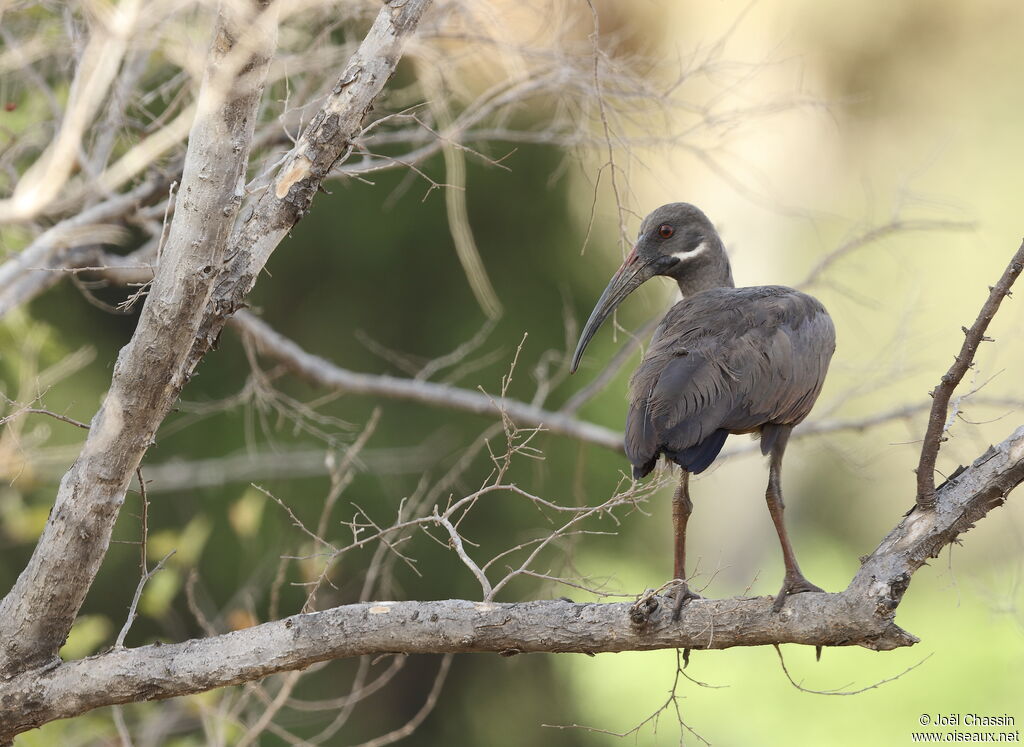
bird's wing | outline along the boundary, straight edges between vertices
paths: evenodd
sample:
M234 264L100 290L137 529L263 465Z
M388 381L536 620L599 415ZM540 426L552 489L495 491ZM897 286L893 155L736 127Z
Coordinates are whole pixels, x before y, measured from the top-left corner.
M680 302L668 313L632 381L631 404L626 431L626 452L634 466L652 466L661 450L676 452L692 448L720 432L748 432L768 423L797 424L808 414L821 387L834 346L834 331L828 315L815 299L789 289L766 288L761 295L724 294Z
M724 426L736 431L748 430L768 423L794 425L800 422L808 415L821 389L835 345L835 333L830 317L814 298L794 292L790 295L772 299L773 308L745 333L737 337L726 349L730 368L738 374L736 385L737 403Z

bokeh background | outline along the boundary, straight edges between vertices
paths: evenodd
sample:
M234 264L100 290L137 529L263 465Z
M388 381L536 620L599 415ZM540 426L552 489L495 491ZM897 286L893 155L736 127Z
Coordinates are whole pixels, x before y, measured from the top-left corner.
M668 201L693 201L713 219L729 248L737 284L799 284L833 249L882 226L881 236L836 260L810 287L835 318L839 342L831 373L812 420L857 422L927 401L987 293L1021 240L1020 182L1024 5L1007 0L965 3L766 0L755 3L598 2L606 54L649 58L651 80L670 80L699 51L715 50L715 69L686 84L686 96L708 116L694 128L694 112L668 108L659 132L693 131L692 137L645 143L642 120L613 172L602 151L525 143L488 146L506 169L470 159L467 176L469 218L485 267L505 310L459 385L496 393L521 337L528 335L508 394L530 400L539 366L558 367L568 346L565 318L581 324L624 252L611 180L621 191L629 233L648 210ZM278 454L282 476L266 463L257 481L313 522L328 488L323 473L298 478L288 461L349 442L377 405L382 413L365 462L344 498L385 519L425 476L442 474L491 421L431 407L349 396L319 403L318 428L305 430L242 392L251 366L237 335L225 333L219 350L207 358L146 460L187 487L152 490L151 559L178 552L147 589L130 643L203 634L185 602L185 581L195 571L199 603L223 630L268 619L269 589L280 555L301 551L303 538L279 506L251 487L248 473L196 475L198 461L249 453ZM624 739L641 744L698 743L694 732L716 745L907 744L922 714L1023 715L1022 503L1014 497L914 577L896 620L922 643L893 653L828 649L817 663L812 649L782 647L791 674L807 688L854 690L907 673L861 694L842 697L801 693L788 682L771 647L693 653L686 674L676 689L685 730L671 708ZM276 253L251 300L257 313L307 349L357 371L403 374L378 345L414 360L440 356L473 336L486 323L453 250L442 192L395 172L333 186ZM663 706L675 678L676 653L666 651L595 656L458 656L438 704L409 744L608 745ZM911 506L924 411L792 442L786 463L788 521L805 573L830 591L844 588L865 555ZM7 397L26 398L44 372L45 406L84 421L92 417L134 318L106 314L65 283L2 322L0 368ZM704 595L774 594L783 573L777 543L762 497L767 467L750 450L728 457L694 482L689 556L698 559ZM0 587L8 588L25 562L48 513L57 479L73 459L81 432L54 421L22 418L0 435L4 474L0 495ZM944 473L971 460L1024 422L1022 308L1016 299L1005 302L964 392L974 390L939 457ZM586 537L570 546L572 572L625 595L662 584L671 570L668 490L625 518L612 536ZM515 481L566 503L604 501L627 468L623 457L552 435L540 436L546 459L515 464ZM116 539L64 655L85 656L113 643L137 579L138 508L128 501ZM365 702L331 744L355 744L400 724L419 710L439 664L434 656L412 659L391 686ZM397 565L393 594L400 599L475 598L480 590L451 556L425 542L418 547L422 578ZM179 725L168 743L185 745L237 737L236 726L216 720L239 695L217 691L174 705ZM537 513L496 500L474 511L473 538L484 546L535 530ZM108 711L22 736L24 745L104 743L117 739ZM592 343L580 374L556 381L547 403L555 408L597 374L626 338L607 329ZM675 289L655 280L622 307L617 321L628 330L665 311ZM620 428L629 367L579 413L586 420ZM511 36L534 34L545 5L494 2L491 9ZM312 698L343 693L356 664L338 661L310 676L297 694ZM589 594L551 584L521 581L507 587L501 601ZM359 558L334 573L338 604L359 593ZM280 722L296 735L316 733L330 716L293 711ZM287 378L275 385L301 402L324 393ZM166 703L127 707L133 724L160 718ZM501 68L482 66L463 85L480 91ZM491 466L481 459L456 489L483 482ZM281 610L301 606L301 589L284 587ZM440 155L422 167L443 182Z

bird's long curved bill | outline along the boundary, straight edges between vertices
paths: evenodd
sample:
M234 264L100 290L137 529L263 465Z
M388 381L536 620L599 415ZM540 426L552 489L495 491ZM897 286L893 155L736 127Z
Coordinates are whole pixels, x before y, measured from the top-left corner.
M571 374L576 371L584 351L602 323L625 297L653 275L649 264L636 264L636 255L634 250L614 275L599 299L583 329L570 366Z

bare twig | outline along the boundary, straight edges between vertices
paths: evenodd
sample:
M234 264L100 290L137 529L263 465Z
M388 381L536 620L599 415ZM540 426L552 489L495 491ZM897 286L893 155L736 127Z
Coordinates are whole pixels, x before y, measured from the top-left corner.
M466 173L464 152L449 142L440 140L446 167L447 187L444 191L449 227L458 257L475 298L488 318L495 319L501 316L502 306L486 271L474 238L466 204ZM443 68L438 63L421 68L420 79L435 115L440 125L445 128L452 127L452 118L448 98L443 92L443 85L439 71Z
M171 550L151 569L145 572L140 579L131 602L126 620L120 631L114 644L114 649L122 649L124 646L124 641L134 622L137 616L137 607L144 589L149 580L164 567L165 562L175 553L175 550Z
M891 677L883 679L865 687L851 690L840 688L829 690L822 690L810 689L795 681L787 668L780 646L775 644L775 649L779 659L781 667L790 684L799 691L811 694L835 696L850 696L859 694L879 687L890 682L897 680L925 663L934 654L928 654L923 659Z
M702 743L710 746L710 742L698 733L684 721L680 704L679 683L683 678L704 686L683 672L686 662L686 658L677 648L675 667L672 684L666 700L653 712L631 728L622 732L617 732L607 729L577 724L565 725L543 724L546 728L569 729L579 729L587 732L604 734L621 738L638 735L648 724L652 724L652 731L656 736L661 716L670 708L674 709L680 730L680 745L684 744L683 735L687 731Z
M437 703L451 666L453 658L452 654L446 654L442 659L430 691L421 707L406 724L397 729L361 744L357 747L383 747L403 739L413 733L418 727L433 710Z
M89 431L89 425L64 415L49 410L44 408L36 408L28 407L19 409L9 415L0 418L0 426L4 425L11 420L23 414L43 414L58 420L78 427Z
M897 218L888 223L874 227L846 241L822 257L796 287L807 288L818 282L829 268L836 262L859 249L893 235L912 232L931 232L972 231L975 227L974 223L963 221L941 220L913 220Z
M0 316L4 315L13 308L58 281L60 277L33 269L54 266L53 258L71 247L91 244L99 237L96 230L101 230L109 237L111 223L120 219L144 203L154 198L167 188L167 181L161 176L147 181L129 192L112 197L61 222L41 234L26 248L0 265Z
M615 354L609 362L590 383L576 392L559 411L569 414L575 413L587 402L606 387L632 357L635 352L647 341L661 322L661 318L655 317L630 335L628 339Z
M558 412L550 411L505 398L491 398L484 394L433 382L379 375L362 374L338 367L326 360L302 350L297 344L281 335L255 316L245 312L238 312L231 320L231 325L253 338L259 351L287 365L293 372L319 385L343 392L381 396L452 408L482 415L504 415L517 424L536 427L619 451L623 448L620 433Z

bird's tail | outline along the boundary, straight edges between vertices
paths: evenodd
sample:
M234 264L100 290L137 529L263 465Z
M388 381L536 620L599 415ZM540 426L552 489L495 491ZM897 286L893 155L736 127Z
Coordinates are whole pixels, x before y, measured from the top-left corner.
M698 444L687 448L676 451L663 450L666 456L684 469L695 474L699 474L708 468L718 456L729 434L726 429L718 429Z

